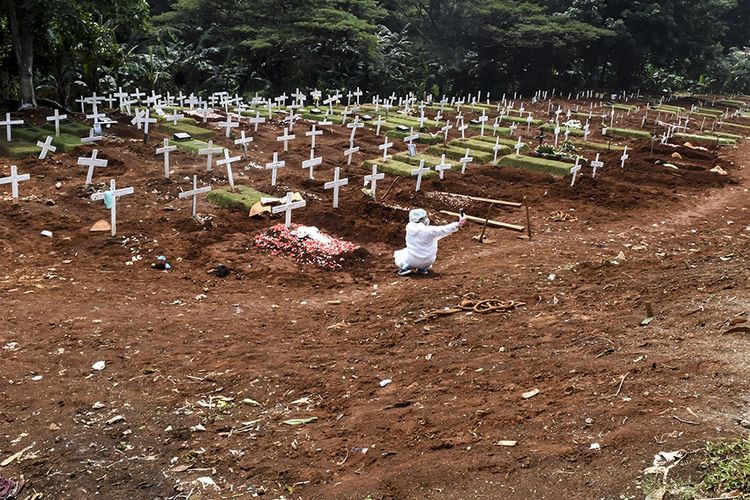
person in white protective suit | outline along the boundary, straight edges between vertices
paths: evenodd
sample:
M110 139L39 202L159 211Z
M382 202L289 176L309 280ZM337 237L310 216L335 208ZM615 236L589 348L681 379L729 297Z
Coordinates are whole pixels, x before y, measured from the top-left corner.
M406 248L394 252L394 258L400 276L412 275L414 268L418 274L426 275L436 260L439 240L458 231L466 222L466 218L462 217L456 222L441 226L431 226L426 211L422 209L414 209L409 212L409 222L406 227Z

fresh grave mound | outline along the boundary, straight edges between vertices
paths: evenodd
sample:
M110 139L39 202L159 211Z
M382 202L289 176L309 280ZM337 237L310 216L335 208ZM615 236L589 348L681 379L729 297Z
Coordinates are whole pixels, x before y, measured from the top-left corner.
M268 250L271 255L280 255L291 258L296 262L303 264L311 264L325 269L336 270L341 269L346 262L358 257L366 252L353 243L331 237L321 232L315 227L292 224L289 228L282 224L278 224L255 236L254 243L257 247Z

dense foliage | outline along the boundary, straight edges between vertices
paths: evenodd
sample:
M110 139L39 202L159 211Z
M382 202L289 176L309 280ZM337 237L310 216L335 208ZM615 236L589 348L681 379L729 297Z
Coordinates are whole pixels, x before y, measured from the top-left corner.
M382 93L414 91L439 95L484 90L498 96L501 92L557 88L562 91L585 88L616 89L640 88L645 91L750 92L750 0L185 0L0 0L0 91L6 97L33 104L38 96L68 104L81 93L108 92L122 86L190 92L222 89L246 94L293 91L297 88L359 87Z

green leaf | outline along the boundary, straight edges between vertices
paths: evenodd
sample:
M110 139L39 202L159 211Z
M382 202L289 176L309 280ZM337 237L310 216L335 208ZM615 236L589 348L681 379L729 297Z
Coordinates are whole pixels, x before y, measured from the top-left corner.
M284 424L293 426L297 426L306 424L314 422L319 419L317 418L319 417L309 417L305 418L296 418L290 419L283 421Z
M640 325L642 326L646 326L650 324L653 321L654 317L648 317L641 321Z

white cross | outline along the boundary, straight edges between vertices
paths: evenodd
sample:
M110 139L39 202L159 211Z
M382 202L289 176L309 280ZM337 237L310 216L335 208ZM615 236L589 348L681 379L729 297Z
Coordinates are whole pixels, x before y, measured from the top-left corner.
M593 169L592 179L593 177L594 179L598 168L603 168L604 164L605 163L599 160L600 154L598 153L597 152L596 159L590 163L590 165Z
M304 207L307 205L305 200L294 202L292 200L293 196L293 192L288 192L282 204L272 207L272 213L277 214L285 211L285 225L288 229L291 225L291 214L292 210Z
M441 130L444 134L444 142L447 142L448 135L449 131L454 127L450 124L450 121L447 121L446 124Z
M360 151L360 147L358 146L354 146L350 144L350 148L344 151L344 156L348 157L347 158L347 165L351 165L352 156Z
M287 152L288 150L288 145L289 141L294 140L296 136L294 135L290 135L289 132L288 128L284 128L284 134L281 136L276 137L278 143L279 142L283 142L284 144L284 151Z
M514 147L516 152L516 156L518 156L520 155L520 151L524 146L525 144L521 142L521 137L518 138L518 142Z
M172 115L166 115L165 118L168 121L172 121L175 126L177 125L178 120L180 120L184 118L183 114L176 113Z
M420 132L414 132L413 127L411 129L410 135L405 136L403 140L405 142L410 146L413 144L413 141L418 140L420 136Z
M136 90L136 92L130 94L134 99L135 97L135 102L141 101L140 100L140 98L146 94L140 91L137 87Z
M380 115L379 115L377 121L376 119L373 123L376 127L376 135L379 136L380 134L381 125L386 124L385 120L382 119Z
M12 138L11 127L14 125L21 125L25 122L22 120L12 120L9 111L6 115L6 121L0 121L0 126L6 126L6 137L8 142L11 142Z
M199 149L198 154L207 156L207 171L212 171L213 167L213 155L221 153L225 150L220 147L214 147L212 140L208 140L207 148Z
M151 123L155 123L158 121L154 118L150 118L149 116L150 112L148 108L145 111L145 115L143 119L141 120L144 126L144 134L148 136L149 124Z
M310 137L311 139L311 149L315 149L316 145L316 136L324 134L322 130L316 130L316 124L314 123L313 122L311 130L307 132L305 132L305 136Z
M529 115L527 117L527 133L529 133L530 129L533 119L533 117L531 113L529 113Z
M82 114L85 113L85 108L84 106L87 101L82 95L80 98L75 100L75 102L80 103L81 108L81 112Z
M383 151L383 161L387 160L387 154L388 148L392 147L393 143L392 142L388 142L388 138L386 134L384 141L384 143L378 146L379 149Z
M333 189L333 208L338 208L339 190L340 187L348 184L348 178L340 179L340 167L336 167L334 173L334 177L333 181L324 184L324 189Z
M359 105L360 103L360 98L363 94L363 93L358 86L356 90L356 91L351 94L356 97L356 104Z
M351 143L355 142L354 141L355 134L357 129L360 128L364 127L365 125L359 121L359 115L357 115L352 123L347 124L346 127L351 129L350 142Z
M378 168L377 164L372 164L372 171L371 175L364 176L364 182L366 186L369 182L371 185L371 191L374 199L378 199L376 197L377 181L384 179L385 175L384 173L378 173Z
M123 107L124 99L130 96L129 95L129 94L122 91L122 87L118 87L118 92L113 94L113 97L118 98L119 102L119 106L117 106L121 108Z
M473 157L469 156L470 152L470 148L467 148L465 152L465 156L458 160L462 165L461 169L461 173L464 174L466 169L467 165L473 161Z
M587 142L588 135L590 134L590 131L588 123L584 126L583 130L584 132L584 142Z
M499 141L499 136L498 138L497 136L495 145L493 147L493 163L497 163L497 159L499 151L503 148L503 144L502 146Z
M577 174L581 169L582 168L580 164L580 156L576 156L576 161L575 166L571 167L570 171L572 174L571 187L573 187L575 183L577 175Z
M445 160L445 154L442 154L440 163L434 167L435 171L439 172L439 176L441 180L442 179L444 178L444 171L447 170L451 169L451 165L446 163Z
M17 175L17 166L15 165L10 166L11 172L10 177L0 178L0 185L7 184L11 184L13 202L17 202L19 196L18 187L19 182L26 181L30 179L30 174Z
M424 174L431 171L430 167L425 167L425 160L420 160L419 167L411 172L411 176L417 176L416 187L416 192L420 191L422 178Z
M97 158L98 150L94 149L91 154L91 157L79 157L77 161L78 165L88 166L88 170L85 185L91 184L93 176L94 170L97 167L106 167L109 160Z
M60 115L58 109L54 109L54 115L47 117L46 121L55 121L55 135L57 138L60 134L60 121L67 119L67 115Z
M39 159L45 159L48 151L55 152L57 148L51 144L53 139L52 136L48 136L44 142L38 140L36 145L41 148L41 153L40 151Z
M458 128L461 134L461 138L464 139L465 139L465 131L469 128L468 125L467 125L462 122L462 123Z
M244 130L240 130L240 138L234 140L234 145L242 145L244 153L244 157L247 158L248 156L248 144L254 140L253 137L246 137Z
M174 145L170 146L169 143L169 139L164 137L163 142L163 147L156 149L156 154L164 154L164 177L169 179L169 152L174 151L178 148Z
M197 110L196 109L196 113L200 116L202 116L203 121L201 122L206 123L209 114L213 113L213 108L208 108L206 103L204 103L204 107Z
M132 187L116 189L115 179L111 179L110 184L110 190L105 192L98 192L91 195L91 200L95 201L100 200L110 201L111 205L110 207L111 217L111 235L116 236L116 209L118 197L133 194L134 190Z
M254 131L257 132L259 124L264 123L266 122L266 118L262 117L260 117L260 112L256 110L256 116L254 117L249 118L248 121L250 124L254 125Z
M268 170L269 168L272 172L272 176L271 185L276 187L277 169L285 167L285 161L280 161L278 158L278 152L273 152L273 158L272 162L266 163L264 167Z
M131 120L131 124L136 125L138 130L141 130L141 128L143 121L142 121L145 116L145 111L137 111L133 118Z
M234 188L234 183L232 167L232 163L240 160L241 158L239 156L231 157L229 155L229 150L224 148L224 158L219 160L216 162L217 166L221 166L226 165L227 172L227 176L230 186L233 191Z
M232 128L240 127L240 124L237 122L233 122L231 113L226 113L226 121L220 122L218 126L225 129L225 137L229 139Z
M193 175L193 189L188 191L181 192L178 194L178 198L183 199L190 197L193 197L192 204L192 217L195 218L197 213L198 195L212 191L212 186L206 186L199 188L197 186L197 175Z
M509 128L510 132L509 136L513 136L513 134L517 128L518 126L516 122L512 122Z
M484 132L485 124L488 120L490 118L486 115L484 110L483 109L483 114L477 119L480 123L480 136L484 136Z
M80 139L82 143L93 143L97 141L101 140L104 138L100 135L95 135L95 129L90 127L89 131L89 135L86 137Z
M311 149L310 154L310 159L302 161L302 169L309 169L309 179L314 179L314 167L322 164L323 158L314 156L314 149Z
M436 115L435 120L435 126L436 128L439 127L439 124L442 119L443 116L442 115L439 111Z
M621 161L621 168L624 168L625 162L629 157L629 156L627 153L627 146L625 146L623 153L620 159Z

